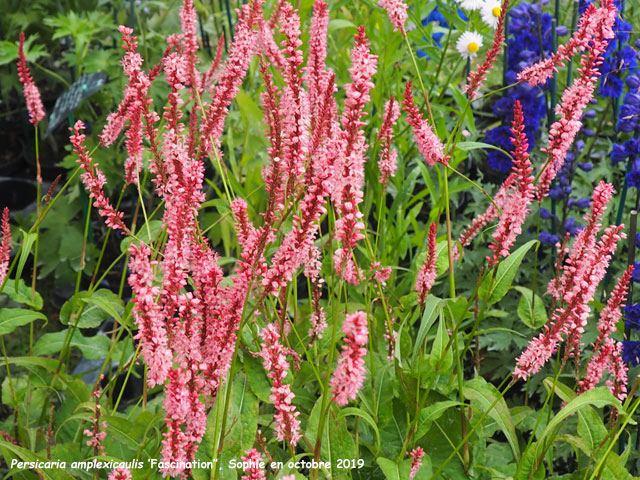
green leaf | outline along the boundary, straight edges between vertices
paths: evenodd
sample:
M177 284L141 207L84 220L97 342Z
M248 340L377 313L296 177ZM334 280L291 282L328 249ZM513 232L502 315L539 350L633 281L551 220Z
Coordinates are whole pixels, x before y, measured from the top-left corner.
M400 480L401 478L399 466L396 462L386 458L378 457L376 460L387 480Z
M69 346L78 348L86 359L93 360L106 357L110 347L111 342L107 336L99 334L92 337L84 337L79 330L74 330ZM33 351L34 355L48 355L60 352L71 329L66 329L58 332L45 334L35 343Z
M532 290L528 288L520 286L516 286L515 289L519 291L522 295L517 311L519 317L529 328L537 329L543 326L548 320L547 314L542 300L538 295L534 295Z
M533 442L524 452L518 465L518 469L514 478L514 480L544 480L546 471L542 460L538 461L537 450L538 442Z
M540 443L557 428L567 418L587 407L592 406L598 408L609 406L618 410L621 414L625 413L619 400L612 394L608 388L603 386L590 390L579 395L567 403L563 409L558 412L546 427L539 438Z
M494 145L482 142L466 141L468 142L460 142L456 144L457 149L464 151L467 151L479 149L491 149L499 151L505 154L507 157L512 158L512 156L509 152L498 147Z
M437 275L439 276L443 274L449 268L448 249L448 242L445 240L437 243L436 248L436 261ZM457 248L456 244L451 246L453 249ZM422 266L422 260L417 264ZM423 258L426 258L426 252L425 254Z
M577 410L578 422L577 428L579 436L584 441L585 447L584 452L592 456L601 445L602 440L606 437L607 431L600 416L590 407L585 407ZM554 383L551 379L547 378L543 382L549 393L555 384L554 392L564 401L568 403L577 397L576 393L567 386L559 382Z
M2 308L0 311L0 335L4 335L12 333L17 328L20 326L26 325L38 319L46 321L48 319L44 314L30 310L13 308L14 309Z
M602 475L600 478L603 480L633 480L637 478L632 476L624 466L620 456L612 452L607 455L602 471Z
M507 439L516 459L520 457L519 446L512 417L504 399L496 388L481 377L477 377L471 380L466 381L463 387L463 393L466 398L474 402L485 412L497 423Z
M445 323L445 317L441 315L436 335L429 358L430 363L435 369L440 364L438 372L447 372L453 364L453 353L451 348L446 348L449 337L447 333L447 329Z
M272 403L269 399L271 392L271 385L266 375L261 362L249 354L246 354L243 359L244 369L248 379L249 385L254 394L263 402Z
M373 430L376 436L377 444L377 453L380 449L381 443L380 435L378 427L376 423L370 415L365 411L355 407L348 407L341 410L338 416L339 419L343 418L347 416L355 416L363 419Z
M17 288L13 279L8 279L2 292L3 293L9 296L10 299L17 303L25 304L37 310L41 310L43 306L43 300L40 294L36 290L32 300L32 292L31 287L27 286L23 279L19 279Z
M21 229L21 232L23 236L23 241L15 277L21 279L24 266L31 251L32 246L35 241L37 237L37 233L28 233Z
M27 462L32 462L36 463L41 462L47 463L47 458L32 452L26 449L0 439L0 448L7 464L11 464L12 455L16 457L22 461ZM72 479L73 477L66 472L58 468L54 468L52 469L36 469L41 478L48 480L55 480ZM7 477L11 477L10 473Z
M157 240L162 230L162 220L149 220L148 226L143 224L138 230L136 235L137 239L132 236L127 236L121 241L120 246L121 253L125 253L129 248L131 244L135 241L138 246L140 241L144 242L146 245L150 245L153 241ZM151 239L149 239L149 231L151 234Z
M329 33L346 28L351 29L356 29L356 25L350 21L345 19L341 19L335 18L337 19L331 19L328 26L328 31Z
M442 307L440 306L441 300L438 298L428 294L424 304L424 310L414 346L413 353L413 358L415 359L419 352L423 342L432 326L442 311Z
M75 317L85 302L85 305L81 312L76 325L79 328L96 328L101 325L104 321L110 318L120 319L118 312L123 311L123 302L116 294L106 289L99 289L91 295L88 291L82 291L67 301L63 306L60 312L60 322L64 325L73 325L76 321ZM73 312L74 318L70 318Z
M507 257L498 265L496 275L492 283L492 275L488 275L480 286L479 295L479 299L486 299L489 305L494 304L504 297L512 283L516 273L525 255L539 241L535 240L531 240L519 248Z
M328 447L328 456L331 460L331 469L333 474L333 478L339 478L340 474L346 471L337 467L340 459L356 459L356 447L352 436L348 430L344 419L336 418L332 418L325 423L325 429L328 434L328 443L323 443L322 447Z
M120 315L124 308L123 300L114 293L107 289L99 289L92 294L89 298L81 299L90 306L84 308L83 315L92 315L92 309L96 307L109 316L106 318L112 318L118 321L118 323L122 323Z
M447 409L456 406L462 406L461 402L448 400L435 403L434 404L424 408L420 412L416 430L415 439L416 441L421 439L430 429L433 421L438 420Z
M246 375L236 375L232 385L231 400L232 405L227 424L231 426L229 433L225 441L225 451L237 456L238 458L246 452L254 443L258 424L259 404L258 400L251 390Z

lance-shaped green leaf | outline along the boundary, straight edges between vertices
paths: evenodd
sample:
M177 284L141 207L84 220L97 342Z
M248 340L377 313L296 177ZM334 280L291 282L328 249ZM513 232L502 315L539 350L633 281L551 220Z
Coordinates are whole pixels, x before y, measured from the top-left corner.
M496 388L481 377L477 377L471 380L466 381L463 387L463 393L466 398L472 401L472 406L479 406L482 411L487 412L490 417L496 422L506 437L513 452L516 459L520 457L519 446L512 417L504 399Z
M487 276L479 288L479 298L487 301L489 305L494 304L504 297L511 285L518 269L526 253L539 241L535 240L531 240L519 248L499 263L494 280L491 274Z
M15 308L2 308L0 311L0 335L4 335L12 333L17 328L28 324L36 320L47 320L47 318L44 314L30 310Z

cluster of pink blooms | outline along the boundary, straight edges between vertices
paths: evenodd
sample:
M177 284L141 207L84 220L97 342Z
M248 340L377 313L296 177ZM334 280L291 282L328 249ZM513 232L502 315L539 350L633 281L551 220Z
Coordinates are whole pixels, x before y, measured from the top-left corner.
M418 304L423 305L427 295L433 286L437 277L437 258L436 243L437 227L435 223L431 223L429 228L427 246L427 255L418 273L415 285L415 291L418 292Z
M252 447L242 458L242 462L248 466L245 470L246 475L241 476L242 480L262 480L267 478L265 472L260 466L262 462L262 456L258 450Z
M404 0L380 0L378 4L386 10L390 21L394 27L394 31L401 31L404 35L404 25L408 17L407 10L407 6Z
M486 78L487 73L491 70L497 58L501 51L505 38L505 20L509 4L509 0L503 0L500 10L500 14L496 28L494 38L492 44L483 61L478 68L469 74L468 78L468 82L464 90L467 94L470 100L476 99L479 90Z
M106 429L108 425L106 421L101 421L102 414L100 401L102 393L98 384L92 393L95 398L94 416L91 419L92 425L91 429L85 429L82 433L90 439L86 441L86 445L93 447L94 455L106 455L103 444L106 437ZM100 376L100 382L104 377L105 376Z
M336 238L342 246L334 251L334 268L348 283L357 284L360 280L360 272L353 259L354 250L359 240L363 239L365 226L362 220L363 214L357 209L363 198L365 152L367 148L362 128L365 124L361 119L365 114L364 107L370 100L369 92L374 86L371 80L376 71L377 56L370 54L369 45L363 27L359 27L356 36L356 43L352 52L352 65L349 70L352 83L345 85L346 96L345 107L341 121L343 129L338 140L339 144L339 155L335 161L333 179L334 185L332 195L339 217L336 221Z
M559 45L556 52L547 58L522 70L518 75L519 81L526 81L533 86L545 83L563 65L565 61L569 60L579 52L593 48L593 42L600 42L604 40L614 38L613 26L617 12L613 0L602 0L599 8L593 3L589 5L581 17L577 29L567 44Z
M105 176L99 169L97 165L92 165L88 152L84 144L85 135L80 133L84 126L83 122L78 120L73 128L69 128L73 133L70 138L74 151L78 157L77 163L80 163L85 172L80 176L89 193L90 197L94 199L93 206L99 209L99 214L105 218L105 223L111 228L115 230L129 231L123 221L123 212L118 212L111 204L109 198L104 195L104 186L106 182Z
M510 247L514 244L517 237L522 231L522 226L529 212L529 206L533 199L534 189L531 163L529 158L527 137L524 132L525 126L521 103L517 99L514 106L514 117L511 130L512 134L511 140L514 145L513 156L513 174L517 182L516 186L511 190L504 201L498 225L493 235L495 241L488 247L494 251L493 255L487 259L490 267L496 265L500 258L508 256Z
M4 283L7 274L10 261L11 247L11 234L10 223L9 210L6 206L3 211L1 227L2 233L2 240L0 243L0 286Z
M130 470L124 467L118 467L111 472L110 473L108 477L108 480L132 480L132 475Z
M211 87L211 102L204 105L203 125L199 133L203 140L203 151L208 151L217 146L223 131L224 122L228 112L228 106L237 94L248 69L249 62L257 47L258 31L254 28L258 25L263 0L253 0L252 2L243 6L238 15L238 21L235 26L234 39L226 62L216 85Z
M412 90L413 86L410 82L407 82L404 95L403 108L408 114L407 122L413 127L413 132L420 152L429 166L433 166L437 163L448 165L448 158L444 154L444 147L441 141L435 133L431 125L425 120L414 102Z
M407 452L412 458L412 463L409 478L411 480L413 480L417 474L419 469L422 465L422 459L425 453L422 447L415 447L411 452Z
M380 150L378 164L380 172L380 181L385 189L390 177L393 177L397 168L397 151L391 148L391 142L393 139L393 128L400 113L400 106L393 96L385 103L383 119L383 122L378 135L378 139L381 145Z
M561 276L550 283L548 290L557 301L557 305L543 331L539 336L531 340L530 344L517 360L517 365L514 371L515 378L525 379L539 371L557 350L566 335L565 359L572 355L578 365L579 360L581 340L590 311L589 303L593 300L596 289L604 277L619 240L625 237L622 231L624 225L607 227L599 240L597 236L601 228L600 220L613 193L613 187L603 181L594 190L591 213L585 216L585 228L580 232L564 265Z
M256 354L262 358L264 367L272 381L270 401L274 403L276 412L274 416L275 426L275 436L278 441L287 441L290 445L295 446L300 438L300 422L297 418L299 414L292 402L294 395L291 391L289 383L285 385L284 381L290 368L289 363L286 359L287 355L292 355L296 359L296 352L285 348L279 343L280 335L277 324L270 323L260 332L263 343L262 350Z
M370 270L372 279L377 282L384 286L390 275L392 271L391 267L383 267L379 261L374 261L371 265Z
M18 72L19 78L23 86L23 91L27 106L30 118L30 122L35 126L44 118L45 114L39 90L35 84L28 67L26 57L24 53L25 36L23 31L20 34L18 54Z
M341 354L330 382L332 389L333 398L339 406L344 406L351 400L355 400L358 392L363 384L366 371L364 357L367 351L365 347L368 342L368 335L367 316L365 312L359 311L352 314L347 315L343 323L342 330L345 335Z
M141 70L143 59L137 51L137 39L132 35L133 29L121 25L117 30L123 35L123 47L126 51L122 64L124 73L128 76L128 83L125 89L124 97L116 112L110 113L107 118L107 122L100 137L102 144L108 147L114 142L125 126L126 121L129 121L130 125L125 134L128 157L125 163L125 179L130 183L135 183L141 167L143 146L142 141L143 117L146 122L149 141L155 151L154 158L157 154L157 146L156 131L152 125L159 119L154 111L150 110L151 99L148 93L151 83L150 77Z
M547 161L540 176L537 189L537 197L540 202L546 195L557 173L564 163L566 155L582 125L581 119L584 111L594 94L600 65L610 39L614 38L613 28L617 11L612 0L602 0L599 9L591 4L581 18L579 27L568 44L559 47L557 52L549 58L533 65L522 71L518 78L534 86L545 82L565 60L572 58L579 51L585 51L581 58L578 76L563 93L561 101L555 109L560 118L550 126L549 145L541 151L547 154Z
M606 305L600 313L598 324L599 335L593 345L592 355L588 364L585 376L579 383L579 392L583 392L594 388L602 377L606 369L613 375L613 380L607 380L607 384L614 395L621 401L626 398L627 368L621 357L622 343L613 339L612 335L616 329L616 325L622 317L621 309L624 305L633 268L631 264L620 278L612 292Z

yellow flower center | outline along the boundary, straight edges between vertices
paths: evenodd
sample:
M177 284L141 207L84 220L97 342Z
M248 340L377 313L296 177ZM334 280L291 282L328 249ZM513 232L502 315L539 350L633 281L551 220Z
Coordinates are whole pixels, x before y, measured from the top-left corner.
M467 48L470 53L474 53L478 52L479 48L479 45L475 42L470 42Z
M494 7L492 10L492 12L493 16L497 18L498 17L500 16L501 11L500 7Z

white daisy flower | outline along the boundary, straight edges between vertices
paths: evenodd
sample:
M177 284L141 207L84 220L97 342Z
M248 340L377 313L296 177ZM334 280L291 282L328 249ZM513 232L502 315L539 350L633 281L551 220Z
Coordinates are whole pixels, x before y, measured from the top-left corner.
M482 7L483 1L484 0L461 0L459 3L461 8L468 10L478 10Z
M494 28L497 26L498 22L501 12L501 2L498 0L484 0L480 9L481 16L483 21L491 27Z
M474 31L467 31L462 34L457 40L456 47L459 53L466 59L475 58L477 55L477 53L482 46L483 42L482 36L478 33Z

